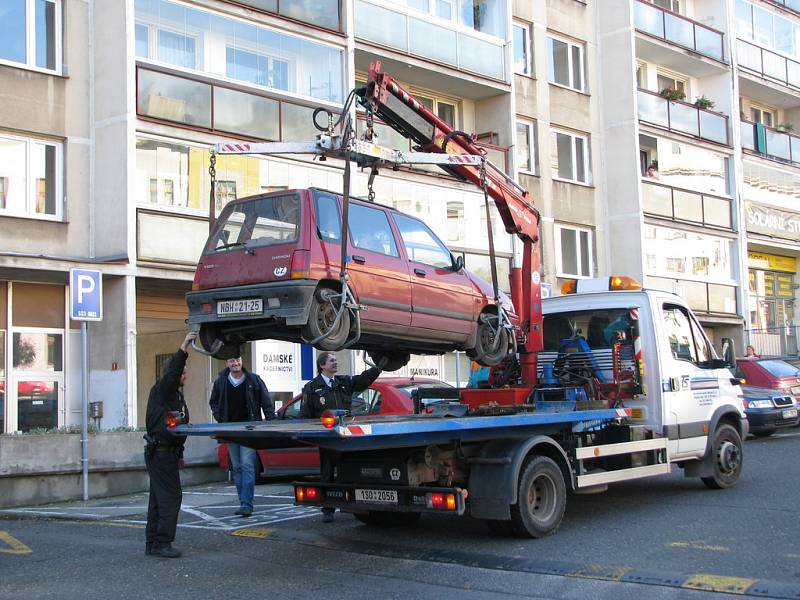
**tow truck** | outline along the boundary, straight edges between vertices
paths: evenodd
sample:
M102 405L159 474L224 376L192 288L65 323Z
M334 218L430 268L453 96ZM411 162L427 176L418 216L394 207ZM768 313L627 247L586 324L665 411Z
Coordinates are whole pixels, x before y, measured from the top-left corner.
M346 160L342 228L346 228L350 162L373 169L418 163L437 164L450 174L478 185L497 207L507 231L522 241L522 266L511 270L511 297L519 319L506 360L493 368L490 388L418 391L413 415L386 417L351 417L344 411L328 411L320 420L174 426L179 434L210 436L260 449L314 445L337 452L334 481L295 482L295 503L339 508L366 523L381 525L413 523L422 513L466 514L485 521L494 532L537 538L554 533L562 522L568 494L602 491L610 483L670 473L674 464L712 489L731 487L740 478L743 462L742 441L748 433L739 380L732 378L733 342L723 339L724 357L719 358L688 305L676 294L643 288L630 278L616 276L568 282L561 296L541 300L538 213L525 191L489 162L470 136L454 130L408 93L376 63L371 66L367 85L354 93L366 111L366 137L357 141L343 113L342 134L333 132L333 122L312 143L225 143L214 146L214 153L303 153ZM374 116L415 142L417 152L409 153L378 147L370 137ZM346 296L346 249L342 243L342 295ZM498 305L497 329L510 327ZM492 285L498 298L497 273L492 269ZM351 302L342 302L342 310L358 310Z

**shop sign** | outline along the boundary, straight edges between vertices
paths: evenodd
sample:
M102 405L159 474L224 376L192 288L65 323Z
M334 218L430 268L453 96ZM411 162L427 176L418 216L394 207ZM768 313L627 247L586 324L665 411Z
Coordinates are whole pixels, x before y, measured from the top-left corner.
M792 240L800 241L800 213L782 210L748 201L744 203L747 215L747 231Z
M269 340L259 340L254 343L253 362L255 371L264 381L270 391L279 392L289 392L294 393L298 386L300 368L299 345L288 342Z
M796 272L796 258L758 252L748 251L748 266L751 268L766 270L783 271L794 273Z
M441 362L438 356L426 356L414 355L409 363L407 367L409 377L421 377L437 379L441 379Z

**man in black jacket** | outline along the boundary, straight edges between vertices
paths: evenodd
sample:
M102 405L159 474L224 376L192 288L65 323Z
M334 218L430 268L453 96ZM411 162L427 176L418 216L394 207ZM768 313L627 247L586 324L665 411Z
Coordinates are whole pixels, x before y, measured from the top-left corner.
M351 407L352 395L368 388L382 372L379 368L373 367L356 376L336 375L338 364L336 357L332 352L322 352L317 357L316 363L319 375L304 385L300 411L300 418L319 418L325 410L343 409L349 411ZM320 480L324 483L331 483L334 479L334 467L338 453L334 451L320 448ZM322 509L324 522L333 522L335 509L326 507Z
M147 517L145 554L169 558L179 558L182 553L171 545L174 540L182 498L182 492L179 471L183 466L183 453L186 436L177 436L168 432L165 419L168 412L183 412L185 421L189 419L188 412L181 389L187 378L186 364L188 347L198 334L189 332L174 355L170 358L162 378L151 388L146 409L146 431L145 461L150 481L150 491Z
M266 386L259 376L243 368L241 357L226 360L227 368L223 369L214 383L209 402L214 418L219 422L237 422L260 421L264 418L268 420L275 417L274 406ZM246 518L252 515L255 481L255 467L257 458L256 449L228 442L228 456L233 472L234 481L239 499L240 508L234 513Z

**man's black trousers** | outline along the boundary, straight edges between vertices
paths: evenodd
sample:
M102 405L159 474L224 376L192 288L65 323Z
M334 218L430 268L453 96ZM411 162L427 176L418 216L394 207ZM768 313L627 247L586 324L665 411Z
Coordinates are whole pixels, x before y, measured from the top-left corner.
M161 447L149 455L145 452L145 459L150 481L150 489L146 531L146 541L157 547L169 544L174 540L182 498L182 492L179 471L179 460L175 450Z

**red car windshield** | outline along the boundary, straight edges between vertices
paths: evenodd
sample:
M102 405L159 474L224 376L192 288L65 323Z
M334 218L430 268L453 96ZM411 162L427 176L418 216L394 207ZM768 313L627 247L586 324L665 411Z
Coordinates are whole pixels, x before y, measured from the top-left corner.
M300 200L298 194L285 194L258 198L227 206L220 216L204 250L204 254L222 251L243 245L252 246L260 246L291 242L297 240L300 220Z
M796 377L800 376L800 369L782 360L761 360L757 362L761 367L765 368L770 374L777 378L786 377Z

